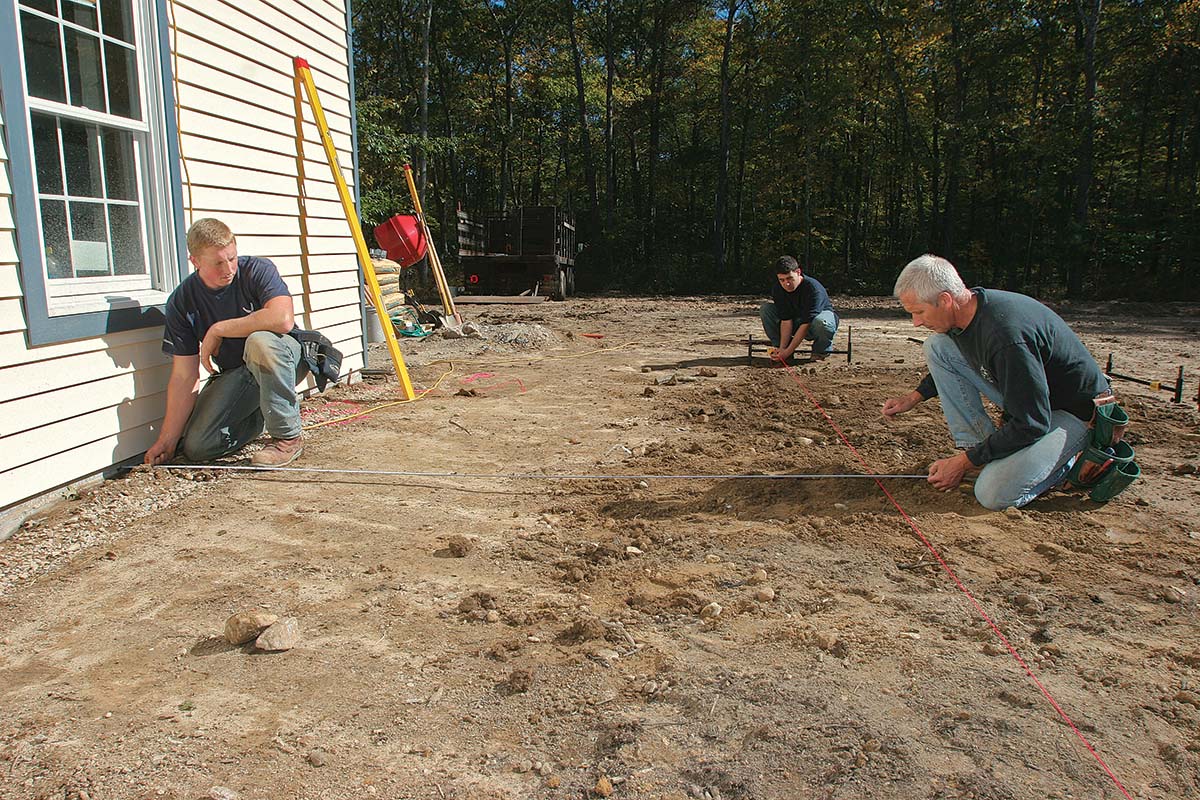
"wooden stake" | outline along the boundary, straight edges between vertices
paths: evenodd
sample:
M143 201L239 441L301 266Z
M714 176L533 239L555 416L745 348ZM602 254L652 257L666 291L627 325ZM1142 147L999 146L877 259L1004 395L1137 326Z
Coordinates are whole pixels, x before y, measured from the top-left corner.
M427 244L428 256L438 290L447 316L460 322L451 293L427 223L413 177L411 165L405 164L403 168L412 199L416 215L423 229Z

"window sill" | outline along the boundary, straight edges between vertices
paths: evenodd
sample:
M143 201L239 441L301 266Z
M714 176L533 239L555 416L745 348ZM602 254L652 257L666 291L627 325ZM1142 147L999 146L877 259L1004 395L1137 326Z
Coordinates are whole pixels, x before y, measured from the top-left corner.
M48 314L52 318L81 314L161 306L165 303L169 295L159 290L146 289L115 293L54 298L48 300Z

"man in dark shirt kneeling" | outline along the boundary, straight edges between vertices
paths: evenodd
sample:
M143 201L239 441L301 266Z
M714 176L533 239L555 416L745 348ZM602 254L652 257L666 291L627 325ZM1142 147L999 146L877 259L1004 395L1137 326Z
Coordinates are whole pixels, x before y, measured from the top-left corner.
M881 410L887 419L910 410L922 401L938 395L950 431L960 452L930 465L928 481L945 492L958 486L967 472L980 469L974 490L979 503L992 510L1023 506L1064 480L1076 455L1087 445L1096 399L1111 395L1107 379L1080 339L1059 316L1031 297L996 289L967 288L951 263L937 256L923 255L908 264L897 279L893 292L917 326L935 331L923 344L929 374L907 395L888 399ZM1005 421L998 429L983 407L982 394L1005 411Z
M810 276L805 276L795 258L784 255L776 261L776 282L772 287L772 302L761 305L760 314L765 335L777 349L772 352L771 358L785 363L805 339L812 341L812 358L816 360L826 359L833 348L833 339L838 326L838 316L834 311L825 288Z
M289 334L294 328L292 296L270 259L238 255L234 234L219 219L198 219L187 233L188 256L195 269L167 299L163 353L172 356L172 369L167 388L166 412L158 438L145 455L145 463L155 465L171 460L179 448L190 461L202 462L236 451L258 436L265 427L272 440L250 458L254 466L279 467L291 463L303 452L303 442L296 385L307 371L300 343ZM202 391L197 392L200 363L211 373Z

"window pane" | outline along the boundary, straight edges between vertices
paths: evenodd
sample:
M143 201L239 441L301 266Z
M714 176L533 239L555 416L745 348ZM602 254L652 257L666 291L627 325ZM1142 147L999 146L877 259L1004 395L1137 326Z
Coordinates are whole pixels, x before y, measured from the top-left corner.
M71 269L66 220L65 202L57 200L43 200L40 204L46 260L47 276L52 279L73 277Z
M105 130L102 135L103 140L105 179L108 199L137 200L136 185L136 165L134 159L133 134L128 132L116 130Z
M99 147L99 131L97 127L63 119L61 125L67 180L67 194L78 197L104 197Z
M140 275L148 272L143 254L140 216L135 206L110 205L109 208L115 275Z
M103 112L105 108L99 41L97 37L67 28L65 37L71 104Z
M63 18L78 25L94 30L98 30L96 0L62 0L62 12Z
M63 73L59 26L53 22L29 13L21 13L22 39L25 59L26 79L30 96L66 103Z
M105 51L109 98L109 110L112 114L134 119L141 119L135 55L133 50L111 42L105 42Z
M120 39L131 44L134 43L133 34L132 11L130 0L101 0L101 16L103 28L103 33L107 36Z
M21 0L20 4L24 6L42 11L53 16L57 16L57 6L55 0Z
M89 277L109 275L107 230L106 229L104 205L99 203L79 202L70 202L71 224L71 247L72 261L77 277Z
M42 114L35 113L31 115L38 192L63 195L63 186L60 163L56 118Z

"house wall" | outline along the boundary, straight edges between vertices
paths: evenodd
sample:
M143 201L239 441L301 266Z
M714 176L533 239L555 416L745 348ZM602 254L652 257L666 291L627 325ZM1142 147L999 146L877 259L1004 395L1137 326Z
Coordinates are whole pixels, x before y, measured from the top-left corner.
M303 142L297 143L293 56L309 60L345 179L353 186L352 128L345 6L328 0L176 0L172 3L175 93L178 103L185 225L205 215L224 219L238 235L239 252L272 258L293 293L299 326L322 330L344 354L343 372L363 367L359 282L355 248L308 104L303 102ZM7 154L0 136L0 510L140 454L155 440L164 407L170 360L161 354L161 326L30 348L27 343Z

